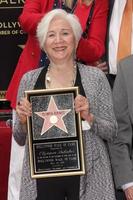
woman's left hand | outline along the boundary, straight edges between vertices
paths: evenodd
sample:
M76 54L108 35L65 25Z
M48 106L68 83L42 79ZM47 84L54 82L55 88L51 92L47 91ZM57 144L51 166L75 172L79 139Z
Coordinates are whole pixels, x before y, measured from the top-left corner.
M75 110L77 113L80 112L81 118L89 122L90 123L94 122L93 121L93 116L91 112L90 114L90 109L88 99L85 97L81 95L77 95L75 99Z
M31 116L31 105L29 101L25 98L22 98L18 103L16 107L16 112L19 118L21 123L24 124L26 124L27 118L27 116Z

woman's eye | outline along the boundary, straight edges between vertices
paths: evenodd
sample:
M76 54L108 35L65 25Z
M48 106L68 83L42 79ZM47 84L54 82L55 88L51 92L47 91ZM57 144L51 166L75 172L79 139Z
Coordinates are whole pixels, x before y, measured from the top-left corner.
M52 34L48 34L48 36L49 38L54 37L54 34L50 33Z
M66 32L63 32L63 35L68 35L70 33Z

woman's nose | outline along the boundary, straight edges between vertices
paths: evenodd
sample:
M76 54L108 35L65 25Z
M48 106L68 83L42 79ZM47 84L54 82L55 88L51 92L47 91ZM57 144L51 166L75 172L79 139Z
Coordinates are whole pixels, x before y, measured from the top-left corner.
M57 34L55 39L55 43L56 41L57 43L62 41L62 36L59 34Z

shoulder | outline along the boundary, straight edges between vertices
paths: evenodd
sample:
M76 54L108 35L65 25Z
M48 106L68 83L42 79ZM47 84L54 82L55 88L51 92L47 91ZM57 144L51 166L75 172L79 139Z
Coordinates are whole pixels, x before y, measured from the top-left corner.
M119 62L118 67L118 74L121 73L122 73L124 77L130 79L130 76L132 80L133 74L133 55L130 56L129 56Z
M113 97L117 103L118 99L119 95L121 97L122 95L123 99L128 95L131 96L132 94L131 92L132 90L133 71L133 55L131 56L130 56L122 60L118 63L118 70L116 78L114 83L113 92Z
M129 56L121 60L119 63L122 69L125 69L123 68L128 69L132 68L133 69L132 65L133 67L133 55L132 55L130 56Z
M22 79L29 79L27 80L36 79L38 77L41 72L43 68L42 66L41 68L35 69L28 72L23 75Z
M105 78L105 74L99 69L96 67L91 66L82 64L78 64L80 73L81 73L82 78L86 79L90 79L90 78L96 81L97 80L103 78Z
M78 65L80 73L83 86L86 92L90 93L97 94L103 91L110 92L111 89L110 88L109 83L107 79L105 74L99 69L95 67L90 66L86 65L88 66L81 64Z
M31 90L33 89L37 79L39 75L43 68L39 68L28 72L24 74L20 82L19 87L17 98L19 99L24 95L24 91L27 90Z
M37 68L39 69L35 69L28 72L24 74L20 82L20 87L19 85L20 88L31 89L34 87L34 83L35 84L37 79L43 68Z

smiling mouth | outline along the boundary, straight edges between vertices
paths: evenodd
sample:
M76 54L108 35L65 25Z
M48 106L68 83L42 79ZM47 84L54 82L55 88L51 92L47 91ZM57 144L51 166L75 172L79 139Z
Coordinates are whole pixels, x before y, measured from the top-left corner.
M56 47L54 48L53 49L60 52L61 51L63 51L67 48L65 47Z

